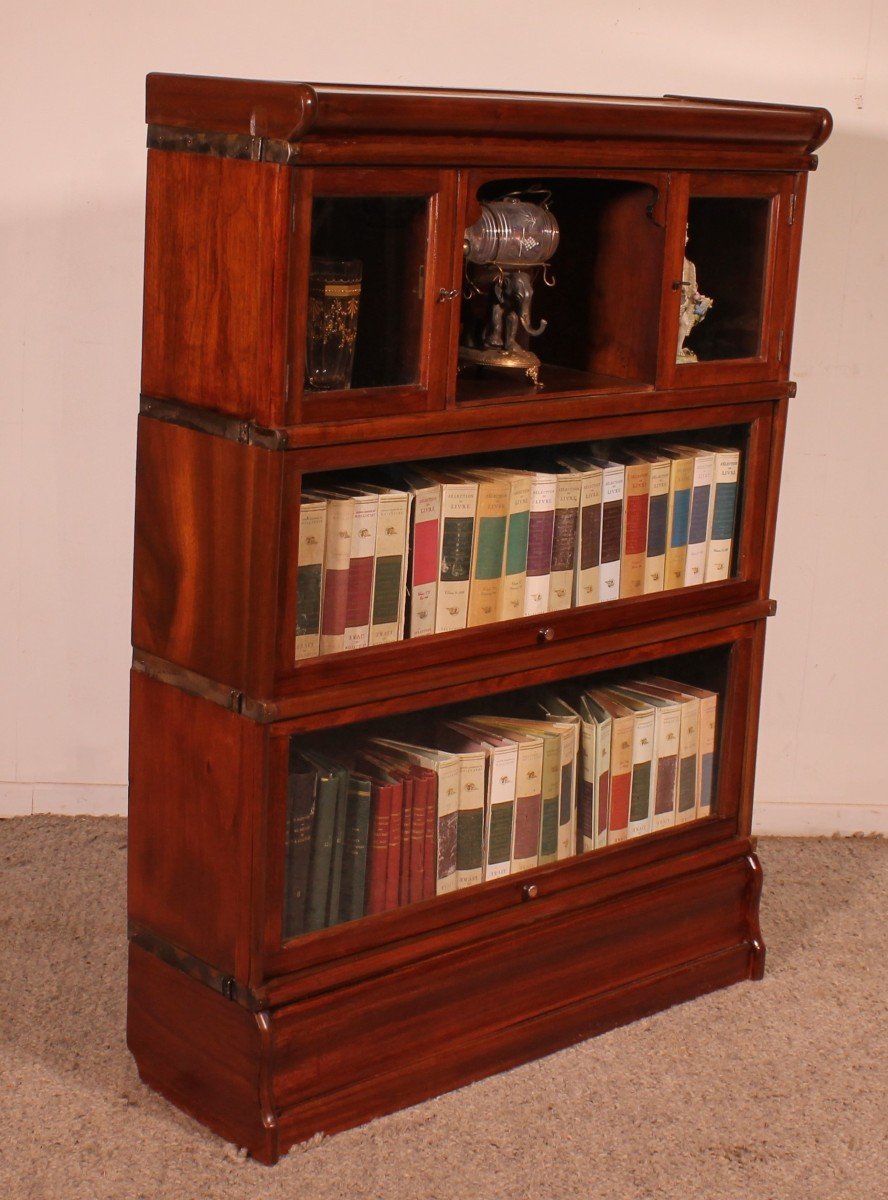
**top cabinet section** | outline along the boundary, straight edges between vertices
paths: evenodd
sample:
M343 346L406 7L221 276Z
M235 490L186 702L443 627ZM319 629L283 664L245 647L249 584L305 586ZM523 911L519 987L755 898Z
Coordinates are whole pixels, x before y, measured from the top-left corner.
M805 176L831 126L826 110L677 99L651 100L348 88L152 75L148 81L149 154L142 389L147 406L174 406L177 416L242 440L296 446L372 436L376 418L439 416L442 429L470 426L479 407L512 404L516 415L569 401L563 416L606 411L650 391L786 379Z

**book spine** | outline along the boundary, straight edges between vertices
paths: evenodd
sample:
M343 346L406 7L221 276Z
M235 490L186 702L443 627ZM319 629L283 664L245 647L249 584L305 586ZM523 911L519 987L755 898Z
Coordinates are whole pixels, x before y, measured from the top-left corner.
M643 594L646 568L648 511L650 480L650 465L646 463L627 464L625 471L625 514L623 528L622 559L620 591L621 598Z
M414 816L416 804L415 786L412 776L402 775L404 801L401 820L400 835L401 840L399 877L398 884L398 905L402 906L410 903L411 870L411 855L413 844Z
M340 920L341 887L348 797L349 773L343 768L337 768L335 775L337 786L336 806L327 903L326 926L336 925Z
M400 901L400 889L405 799L405 783L399 779L391 787L391 806L388 830L389 835L388 858L386 871L385 910L397 907Z
M288 776L285 860L286 868L285 907L283 922L283 938L292 938L305 930L305 913L308 890L312 832L315 814L315 797L317 773L314 769L303 770L291 768Z
M392 785L381 785L374 783L372 787L372 798L367 868L365 914L369 915L381 912L386 908L386 884L388 864L392 795Z
M511 619L524 615L524 604L527 568L527 558L532 480L530 476L516 473L510 477L510 506L506 542L503 586L501 591L500 620Z
M484 876L485 759L482 752L460 754L460 785L457 830L457 885L459 889L481 883Z
M516 785L515 827L512 872L522 871L538 865L541 818L542 794L541 786L543 753L541 741L537 738L534 743L519 743L518 750Z
M413 778L414 799L410 825L410 861L408 895L408 903L414 903L425 898L426 888L425 882L426 868L426 833L427 815L430 799L428 778L417 773Z
M348 599L348 581L350 564L354 501L350 499L333 499L328 502L328 514L324 563L324 576L320 644L321 655L343 651Z
M714 493L711 532L706 559L705 582L729 579L738 489L740 456L738 451L730 451L716 455L714 470Z
M677 789L676 824L682 824L695 819L698 801L699 749L699 700L690 697L681 705L681 721L679 775Z
M543 741L542 805L538 865L544 865L558 860L559 824L559 816L561 789L561 738L557 735L544 735Z
M472 574L469 595L467 625L471 627L496 621L499 617L503 579L503 570L510 498L510 488L507 476L479 483L473 553Z
M441 489L439 485L415 490L414 497L411 548L409 638L434 634L439 570L439 559L438 555L441 511Z
M379 497L375 495L355 497L347 598L346 620L343 650L363 648L369 644L371 607L379 505Z
M357 919L365 915L365 892L367 875L371 787L369 780L350 775L348 786L348 800L345 824L339 911L339 922L345 922Z
M566 859L576 853L576 808L577 772L579 753L579 729L573 725L568 728L563 728L561 732L561 759L558 831L558 860Z
M634 719L630 716L612 719L612 738L610 788L607 845L623 842L628 838L629 828L630 796L633 753L633 731Z
M457 851L460 766L459 758L454 757L440 764L438 770L437 811L437 854L436 895L449 894L457 889Z
M472 559L472 550L477 499L477 484L444 484L442 488L442 505L441 538L439 554L439 580L437 602L436 633L466 628Z
M434 770L429 770L426 777L426 792L423 861L422 899L430 899L437 895L437 832L438 790L439 782L437 774Z
M691 499L687 554L685 570L685 586L703 583L705 579L706 553L710 522L711 496L714 465L714 455L710 453L701 453L695 457L694 483Z
M659 729L655 751L657 764L652 823L652 831L675 825L679 761L681 715L679 706L675 705L660 710Z
M694 458L681 458L672 460L667 522L668 528L664 589L670 590L684 586L690 513L690 503L693 484Z
M524 611L525 615L545 613L548 608L556 493L556 479L551 476L537 476L532 482L528 537Z
M601 541L599 580L601 602L619 598L621 585L621 555L624 491L624 470L622 466L604 468L603 475Z
M602 499L602 471L597 468L583 475L581 485L579 527L579 542L575 576L574 605L585 605L598 602L600 598L599 583L599 571L601 548Z
M671 462L665 461L652 463L650 467L650 483L646 564L644 586L645 594L658 592L664 590L669 490L671 470Z
M597 746L598 758L598 787L595 835L595 849L608 845L608 831L610 827L611 765L612 730L612 720L608 718L598 726Z
M633 838L651 831L651 801L653 778L653 749L655 733L655 714L649 710L638 714L634 718L632 775L630 790L630 802L629 837Z
M578 474L565 472L557 477L550 574L548 611L558 611L570 608L573 598L580 497L582 480Z
M697 817L710 816L713 810L714 796L713 795L716 741L717 709L718 699L716 693L710 693L700 700L699 727L700 736L699 763L698 802L696 812Z
M327 501L303 501L300 507L298 552L295 656L296 662L316 657L320 654L320 636L325 538L327 518Z
M486 844L485 881L507 876L511 870L514 830L516 777L518 753L518 745L511 744L495 748L489 752L488 767L489 776Z
M598 786L597 769L597 727L593 722L584 720L582 726L581 780L579 800L577 849L580 854L593 850L596 844Z
M315 822L312 840L308 888L305 911L305 931L314 931L322 928L326 925L328 910L328 894L335 829L338 784L334 776L322 772L318 778Z
M385 644L400 640L403 635L403 625L407 539L410 497L404 492L379 496L379 508L369 641L370 646Z

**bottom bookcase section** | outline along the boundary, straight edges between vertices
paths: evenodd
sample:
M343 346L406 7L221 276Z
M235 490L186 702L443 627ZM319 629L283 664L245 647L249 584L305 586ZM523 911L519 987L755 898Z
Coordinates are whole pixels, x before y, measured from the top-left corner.
M455 952L429 941L424 958L255 1013L134 945L130 948L129 1043L144 1079L190 1113L261 1160L270 1163L294 1143L318 1133L340 1131L714 989L761 974L764 952L758 928L760 869L748 841L739 837L660 863L655 883L637 869L571 891L569 900L541 896L533 923L498 931L496 916L477 920L470 941Z
M721 646L606 674L565 679L545 687L525 688L465 704L410 713L287 740L287 798L282 926L283 940L461 891L715 815L723 702L730 668L731 646Z

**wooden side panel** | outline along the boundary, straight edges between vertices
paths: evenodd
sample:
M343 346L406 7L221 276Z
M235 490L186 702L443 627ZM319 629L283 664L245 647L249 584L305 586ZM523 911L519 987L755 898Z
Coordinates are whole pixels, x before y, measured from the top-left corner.
M133 671L131 678L130 790L129 802L129 919L222 972L247 982L251 963L254 858L261 856L253 841L261 837L258 816L264 784L264 729L245 718Z
M264 1083L267 1038L263 1036L265 1018L249 1012L133 944L129 951L127 1042L145 1082L187 1112L239 1146L249 1146L254 1157L269 1163L277 1158L275 1125Z
M253 418L262 425L282 423L286 364L287 251L290 177L287 167L169 151L148 152L142 391L146 395L204 406L229 415Z
M254 696L269 695L272 687L283 455L175 426L147 417L140 417L137 462L133 621L133 646Z

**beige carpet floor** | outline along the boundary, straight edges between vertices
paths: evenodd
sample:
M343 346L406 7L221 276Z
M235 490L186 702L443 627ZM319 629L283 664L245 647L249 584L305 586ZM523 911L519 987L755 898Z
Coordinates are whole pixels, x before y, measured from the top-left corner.
M143 1087L125 1048L124 820L36 817L0 822L0 1197L35 1200L212 1200L329 1200L506 1200L880 1200L888 1195L888 970L888 842L876 840L764 840L760 846L766 879L762 921L769 952L765 982L739 985L354 1131L297 1148L275 1168L258 1167Z

